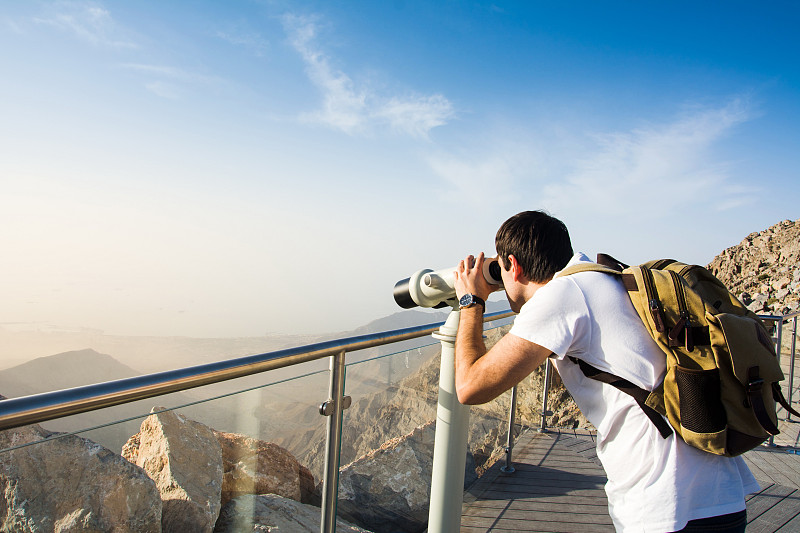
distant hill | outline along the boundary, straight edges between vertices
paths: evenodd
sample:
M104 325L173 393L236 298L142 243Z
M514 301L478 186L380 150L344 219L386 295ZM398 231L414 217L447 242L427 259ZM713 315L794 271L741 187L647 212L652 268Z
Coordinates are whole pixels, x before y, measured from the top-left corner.
M91 349L84 349L38 358L5 370L0 371L0 393L7 397L17 397L41 392L45 392L137 376L139 372L121 363L109 355L100 353Z
M447 312L443 311L436 311L434 312L411 309L397 312L391 315L374 320L365 325L358 328L352 332L352 334L359 335L393 330L439 322L446 320L447 316Z

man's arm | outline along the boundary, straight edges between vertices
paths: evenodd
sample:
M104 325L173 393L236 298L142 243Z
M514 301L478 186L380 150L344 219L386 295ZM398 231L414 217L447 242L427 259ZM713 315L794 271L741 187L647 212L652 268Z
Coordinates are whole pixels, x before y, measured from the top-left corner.
M521 381L540 365L553 352L541 346L511 334L507 334L487 352L482 339L483 325L481 309L475 307L462 310L456 342L455 359L455 374L456 390L459 402L466 405L481 404L492 400Z
M480 305L461 310L455 353L455 376L457 397L462 404L480 404L492 400L521 381L543 362L553 352L541 346L511 334L506 335L487 352L483 339L483 310ZM467 293L473 293L485 300L493 289L485 281L482 274L483 253L476 258L469 257L459 265L459 270L455 273L457 296Z

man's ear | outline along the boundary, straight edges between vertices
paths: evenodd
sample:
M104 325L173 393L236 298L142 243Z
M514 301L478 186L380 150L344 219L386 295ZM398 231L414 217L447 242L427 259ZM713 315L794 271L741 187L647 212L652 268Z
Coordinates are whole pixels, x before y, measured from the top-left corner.
M508 255L509 269L513 281L517 282L521 282L524 277L524 272L523 272L520 264L514 255L510 254Z

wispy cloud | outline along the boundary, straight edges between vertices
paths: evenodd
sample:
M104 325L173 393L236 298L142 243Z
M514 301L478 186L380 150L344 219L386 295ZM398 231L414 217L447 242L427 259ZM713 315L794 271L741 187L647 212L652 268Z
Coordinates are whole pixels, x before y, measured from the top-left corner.
M744 204L753 195L754 189L731 185L728 165L715 161L710 154L710 148L737 125L752 118L752 114L745 102L735 100L722 107L688 110L672 121L634 130L626 133L612 133L595 136L597 150L579 158L574 169L563 180L544 186L544 203L561 212L577 209L632 215L662 216L679 209L700 206L705 210L724 210Z
M214 83L223 81L223 79L217 76L201 74L177 67L165 65L158 65L138 63L122 63L121 67L127 69L150 75L169 79L182 82L191 82Z
M21 35L25 33L22 27L14 20L6 16L5 16L0 19L0 24L4 27L10 32L19 35Z
M248 30L247 28L237 25L221 30L215 32L216 37L236 46L241 47L247 50L257 57L264 57L267 53L269 49L269 43L260 33Z
M93 2L57 2L53 4L46 4L46 12L43 16L34 18L36 23L50 26L72 34L81 39L94 45L121 48L138 48L137 44L131 40L124 37L127 32L115 21L108 10L100 4Z
M323 107L316 112L303 114L303 119L324 124L350 134L363 133L375 127L386 126L397 132L417 137L426 138L432 128L446 124L455 114L452 104L447 98L439 94L427 95L413 94L402 96L381 94L365 84L358 84L344 72L332 66L330 57L326 55L317 42L318 26L313 18L288 15L282 19L292 45L300 54L306 65L306 70L312 82L323 92Z
M174 99L179 98L182 92L181 88L187 85L224 83L223 79L216 76L205 75L180 68L171 66L134 63L125 63L120 65L121 68L139 73L148 78L144 85L147 90L163 98Z
M153 81L145 84L145 88L150 92L160 97L173 100L178 99L180 95L180 91L176 85L172 83L163 81Z
M513 140L509 140L510 128L504 127L501 134L486 133L481 146L467 146L449 152L441 151L428 157L427 161L432 171L443 180L449 200L477 202L485 208L506 208L523 197L555 213L617 214L627 216L668 216L682 209L701 209L705 211L723 211L749 204L760 191L757 185L743 185L736 181L733 164L719 160L714 151L724 137L738 125L753 118L754 113L743 100L736 100L714 108L688 108L674 118L629 131L587 135L579 131L565 132L562 126L555 128L542 125L536 132L513 130Z
M530 144L509 141L470 150L460 150L456 153L440 152L429 157L427 161L434 173L443 179L447 186L446 195L453 202L465 201L475 205L504 204L513 199L518 185L535 169L539 166L540 157Z

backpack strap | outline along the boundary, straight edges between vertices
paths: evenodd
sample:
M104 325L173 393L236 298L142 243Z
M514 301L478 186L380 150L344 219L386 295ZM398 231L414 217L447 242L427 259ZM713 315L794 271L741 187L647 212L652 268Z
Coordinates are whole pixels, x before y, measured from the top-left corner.
M596 262L601 265L609 267L615 270L621 271L630 266L626 264L607 254L602 253L598 253Z
M773 398L785 409L790 413L800 418L800 414L797 410L793 409L784 396L778 382L774 382L772 385L773 394Z
M583 262L565 268L562 270L556 273L554 277L559 277L566 276L582 272L602 272L614 275L621 275L621 271L617 270L613 268L595 263Z
M763 401L762 390L764 382L759 375L759 366L753 366L748 369L748 381L745 390L749 404L759 423L767 433L774 436L778 434L779 430L769 417ZM775 395L775 391L773 387L773 395Z
M580 359L570 356L568 357L573 363L577 364L586 377L608 384L627 394L633 398L645 414L655 426L658 430L661 436L665 439L673 434L673 430L667 421L655 410L646 404L650 392L637 386L629 381L610 373L598 369Z
M631 292L639 290L636 282L635 275L631 273L624 273L613 266L609 266L604 264L584 262L570 266L556 273L554 277L561 277L583 272L600 272L618 276L622 281L627 291ZM602 255L598 253L598 258Z

